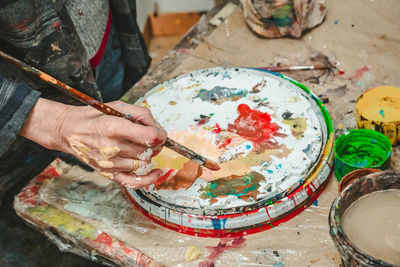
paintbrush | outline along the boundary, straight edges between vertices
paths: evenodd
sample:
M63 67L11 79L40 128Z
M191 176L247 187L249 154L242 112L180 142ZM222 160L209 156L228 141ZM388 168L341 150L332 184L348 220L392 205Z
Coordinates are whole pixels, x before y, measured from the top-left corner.
M257 68L259 69L271 71L275 72L288 71L307 70L319 70L328 69L332 68L330 66L322 65L308 65L304 66L279 66L263 67Z
M12 63L21 69L38 77L47 83L67 94L84 103L106 114L115 116L122 117L135 123L139 123L129 114L124 114L101 102L75 89L47 74L15 58L1 51L0 52L0 56L4 59ZM216 171L220 169L218 164L204 157L182 145L171 139L167 137L166 142L162 145L201 165L211 170Z

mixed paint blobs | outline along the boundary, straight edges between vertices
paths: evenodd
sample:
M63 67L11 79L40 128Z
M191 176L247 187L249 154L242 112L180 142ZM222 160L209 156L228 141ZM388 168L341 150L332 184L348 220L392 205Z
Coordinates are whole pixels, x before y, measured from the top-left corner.
M208 101L212 102L216 104L220 104L227 101L236 101L242 98L247 96L248 92L247 90L244 90L236 88L231 88L220 86L215 86L212 90L201 89L198 94L195 98L199 98L204 101Z
M264 88L267 84L267 81L266 80L262 80L262 81L258 83L254 86L253 85L251 93L259 93L263 87Z
M261 153L267 149L275 148L279 144L275 141L271 141L271 138L277 135L280 128L277 124L271 122L271 116L265 112L265 113L260 111L251 109L248 105L244 104L240 104L237 108L239 115L235 120L233 124L229 124L227 130L237 134L245 139L253 142L255 149Z
M194 181L202 175L203 171L202 167L197 163L193 161L189 161L184 164L184 165L182 169L178 170L178 172L174 175L170 177L166 177L168 178L163 182L156 186L157 190L169 190L188 189L194 182Z
M281 122L288 125L289 125L291 130L292 135L297 139L301 139L304 135L304 134L307 129L307 120L304 118L288 118L290 119L285 119Z
M211 117L215 114L212 113L208 115L206 115L200 114L200 117L193 120L198 123L196 124L199 126L203 125L209 122Z
M259 193L258 189L260 186L260 182L264 180L264 176L257 172L253 171L241 177L232 177L232 176L219 179L211 182L204 188L200 190L203 193L199 196L204 199L210 199L210 204L216 203L219 197L226 197L232 195L236 196L241 199L247 201L256 200Z

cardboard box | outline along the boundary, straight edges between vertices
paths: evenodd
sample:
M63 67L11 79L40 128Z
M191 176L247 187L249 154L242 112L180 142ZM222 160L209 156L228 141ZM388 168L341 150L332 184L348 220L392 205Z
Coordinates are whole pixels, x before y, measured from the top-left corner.
M149 15L149 21L151 29L151 35L154 36L166 35L179 34L183 34L187 32L191 27L199 21L201 14L199 13L169 13L163 14L155 12Z

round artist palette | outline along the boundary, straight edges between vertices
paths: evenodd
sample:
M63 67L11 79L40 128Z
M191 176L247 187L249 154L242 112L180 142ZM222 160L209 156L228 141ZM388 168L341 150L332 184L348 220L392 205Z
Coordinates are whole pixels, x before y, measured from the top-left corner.
M274 218L281 217L317 193L319 187L324 183L330 172L332 132L329 116L318 99L303 86L283 76L259 70L244 68L214 68L194 72L177 77L162 84L149 91L138 103L150 108L155 118L168 132L170 137L199 153L219 163L223 171L211 173L205 170L193 183L173 178L185 163L165 148L154 160L156 167L166 168L167 181L157 183L146 189L134 190L128 189L128 194L144 212L157 220L169 224L197 229L219 229L212 220L221 216L231 216L229 221L224 221L222 228L234 230L261 224ZM271 216L268 211L267 207L277 203L281 204ZM249 212L253 215L243 218L242 215Z

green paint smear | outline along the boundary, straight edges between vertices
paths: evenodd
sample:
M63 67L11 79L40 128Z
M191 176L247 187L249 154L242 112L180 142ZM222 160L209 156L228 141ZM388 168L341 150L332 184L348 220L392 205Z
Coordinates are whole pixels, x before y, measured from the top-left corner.
M96 229L92 226L80 220L79 220L68 214L51 206L38 206L27 209L27 213L46 223L51 227L57 228L62 230L69 234L78 235L84 238L88 238L92 239L92 240L96 238Z
M356 129L358 130L353 130L348 133L341 136L337 139L334 150L336 157L346 164L351 166L360 168L365 167L374 167L379 166L385 162L390 155L391 149L391 144L389 139L382 134L376 131L365 129Z
M263 22L272 23L279 27L286 27L292 25L294 21L293 16L293 11L291 6L289 5L285 5L284 7L278 8L272 13L270 18L263 18L261 19Z
M223 196L233 195L245 200L254 195L254 193L260 186L259 182L265 179L261 174L254 171L241 177L236 178L232 179L226 178L221 178L208 184L207 187L201 189L202 194L200 196L201 198L206 199L211 199Z

